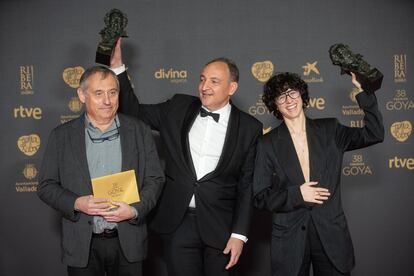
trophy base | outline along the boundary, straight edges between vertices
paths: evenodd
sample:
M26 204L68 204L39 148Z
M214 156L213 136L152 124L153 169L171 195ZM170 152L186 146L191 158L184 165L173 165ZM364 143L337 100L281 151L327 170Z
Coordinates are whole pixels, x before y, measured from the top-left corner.
M383 78L383 74L375 68L372 72L374 73L369 75L369 77L365 75L358 73L356 73L356 77L358 82L360 83L363 90L369 93L373 93L379 89L380 89L382 84Z
M98 63L108 66L110 66L110 63L111 55L100 53L102 52L97 51L96 54L95 62Z

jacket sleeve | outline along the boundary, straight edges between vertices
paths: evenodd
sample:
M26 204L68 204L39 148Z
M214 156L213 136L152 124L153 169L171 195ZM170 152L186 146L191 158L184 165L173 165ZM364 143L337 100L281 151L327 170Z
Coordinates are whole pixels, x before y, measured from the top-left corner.
M384 141L384 129L382 117L379 111L378 106L377 99L374 93L361 92L356 97L360 107L364 112L364 125L362 128L352 127L348 127L338 123L336 125L335 135L336 135L335 139L339 148L343 151L348 151L366 147Z
M56 129L51 132L47 146L44 155L39 175L39 183L37 191L39 198L47 204L61 213L66 218L72 221L77 221L80 217L79 213L74 210L74 205L76 200L79 196L71 191L63 187L61 181L59 173L59 148Z
M268 210L272 212L289 212L302 207L306 206L305 202L300 191L300 185L282 185L282 176L278 174L277 170L278 164L272 145L271 145L269 137L261 137L258 143L255 169L254 174L253 194L254 198L253 202L256 208Z
M157 104L141 104L138 98L135 94L129 78L126 71L118 75L119 85L120 83L119 107L118 111L125 114L138 118L148 124L151 128L151 129L159 131L160 129L160 124L162 123L164 115L169 104L169 100L163 103Z
M241 168L241 174L237 185L237 199L235 207L235 211L233 217L232 229L232 233L240 234L247 237L248 232L249 228L252 211L252 184L253 180L254 164L256 153L256 149L258 137L262 135L262 125L257 123L257 129L255 129L255 133L253 138L249 146L248 151Z

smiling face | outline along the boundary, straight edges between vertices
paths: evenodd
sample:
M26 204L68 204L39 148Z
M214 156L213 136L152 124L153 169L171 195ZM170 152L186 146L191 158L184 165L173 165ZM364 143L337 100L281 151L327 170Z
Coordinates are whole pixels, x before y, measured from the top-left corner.
M118 103L119 90L117 81L114 76L108 74L105 76L99 72L91 75L87 80L86 87L78 89L78 95L81 102L85 104L86 110L88 117L94 125L107 124L111 122L115 118L118 107Z
M199 97L204 107L211 111L217 110L225 106L229 102L230 98L235 92L238 86L237 82L231 80L231 76L230 71L228 65L224 62L218 61L209 64L205 66L200 76L200 82L198 88L199 93Z
M278 97L276 97L275 101L276 105L284 120L293 120L302 116L304 116L303 103L302 97L300 96L300 92L292 89L289 89L283 93Z

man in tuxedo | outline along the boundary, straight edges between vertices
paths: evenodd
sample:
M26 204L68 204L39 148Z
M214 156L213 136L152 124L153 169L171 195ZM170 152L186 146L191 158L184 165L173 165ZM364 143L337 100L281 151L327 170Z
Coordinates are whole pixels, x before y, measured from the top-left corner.
M87 69L81 78L78 94L81 101L86 107L86 113L78 118L55 128L51 133L43 160L39 178L38 197L62 214L62 243L63 261L68 267L68 275L142 275L142 262L147 252L147 241L146 216L155 205L160 193L165 179L149 127L139 120L117 113L119 102L119 85L116 75L106 67L96 66ZM128 170L135 170L138 190L140 194L140 202L131 204L92 197L91 179ZM115 204L116 209L109 209Z
M238 261L247 238L251 212L251 189L257 138L262 134L262 123L240 110L229 99L237 91L239 74L237 66L231 61L225 58L215 59L205 65L201 73L197 97L179 94L175 95L168 101L152 105L141 104L135 95L122 62L120 41L118 41L111 60L111 67L117 73L121 88L120 97L120 111L138 117L160 133L161 140L165 149L165 163L166 183L150 227L160 234L164 245L164 254L169 275L189 276L200 275L234 275L235 271L234 266Z

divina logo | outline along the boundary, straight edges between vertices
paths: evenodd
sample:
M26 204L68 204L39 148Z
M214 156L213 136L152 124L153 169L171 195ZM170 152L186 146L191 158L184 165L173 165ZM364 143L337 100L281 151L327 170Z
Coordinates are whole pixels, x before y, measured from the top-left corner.
M186 82L187 80L187 71L185 70L176 70L172 68L171 68L167 70L163 68L158 69L160 70L155 71L154 76L157 79L168 79L173 83L179 83Z

